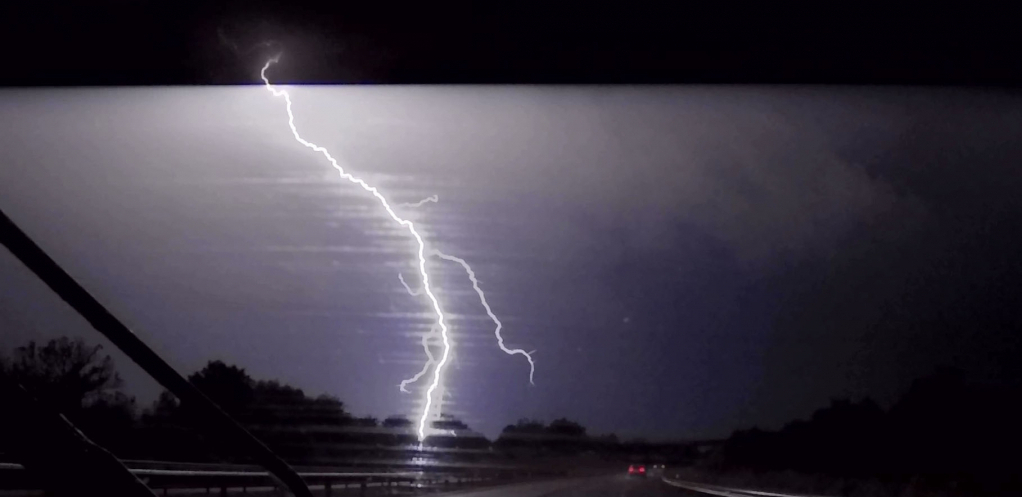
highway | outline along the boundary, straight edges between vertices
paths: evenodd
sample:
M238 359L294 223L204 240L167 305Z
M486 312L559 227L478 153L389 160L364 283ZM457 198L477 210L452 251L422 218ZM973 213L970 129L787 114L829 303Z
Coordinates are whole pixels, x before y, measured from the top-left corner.
M656 476L641 478L630 478L623 472L619 475L600 477L566 479L553 481L502 486L488 489L441 494L437 496L466 497L710 497L714 496L725 497L816 497L758 491L749 489L739 489L671 480L664 480Z
M451 497L698 497L706 497L711 494L701 493L669 485L657 477L629 478L622 469L622 474L604 477L584 478L525 484L511 485L475 491L450 493ZM744 494L733 494L737 496Z

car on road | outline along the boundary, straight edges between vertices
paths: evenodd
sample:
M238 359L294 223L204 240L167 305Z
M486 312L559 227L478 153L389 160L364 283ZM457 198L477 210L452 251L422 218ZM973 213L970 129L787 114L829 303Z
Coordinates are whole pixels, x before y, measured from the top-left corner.
M646 466L642 464L630 464L628 470L628 477L646 477Z

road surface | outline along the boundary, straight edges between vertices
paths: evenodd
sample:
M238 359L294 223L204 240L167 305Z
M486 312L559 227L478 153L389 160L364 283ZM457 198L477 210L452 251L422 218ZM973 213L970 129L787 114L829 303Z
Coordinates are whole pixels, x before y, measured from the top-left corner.
M670 486L663 482L659 477L629 478L622 469L622 474L612 476L514 485L474 491L456 492L440 495L454 497L713 497L708 495Z

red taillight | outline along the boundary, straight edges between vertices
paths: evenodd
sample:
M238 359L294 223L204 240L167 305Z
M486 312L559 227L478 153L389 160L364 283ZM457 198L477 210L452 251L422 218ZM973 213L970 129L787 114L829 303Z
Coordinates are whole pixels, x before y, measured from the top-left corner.
M639 472L645 472L645 467L640 467L639 470Z

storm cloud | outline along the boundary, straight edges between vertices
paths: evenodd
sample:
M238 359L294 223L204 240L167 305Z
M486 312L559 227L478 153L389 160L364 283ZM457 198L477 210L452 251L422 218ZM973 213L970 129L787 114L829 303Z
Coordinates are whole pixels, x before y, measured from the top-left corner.
M806 414L832 397L869 395L889 401L915 377L940 364L958 365L989 381L1018 378L1010 357L1018 352L1018 318L1008 310L1019 281L1018 141L1022 104L1013 94L911 89L633 87L298 87L293 90L299 129L311 140L327 147L398 202L415 202L436 193L440 201L406 211L421 225L429 244L472 262L512 345L538 350L536 387L528 386L526 365L497 351L490 326L459 268L435 261L442 302L450 312L458 346L446 406L489 435L518 417L576 417L594 431L677 437L719 436L746 424L772 425ZM318 156L296 145L286 130L282 106L259 87L5 91L0 95L1 207L179 369L190 372L214 357L236 362L260 377L276 377L314 392L336 393L359 414L411 413L417 400L396 390L399 381L417 371L421 353L415 335L430 329L426 303L405 293L396 274L412 275L412 244L361 191L339 182ZM4 261L2 325L8 347L37 335L90 332L12 262ZM127 384L145 400L156 388L134 374Z

